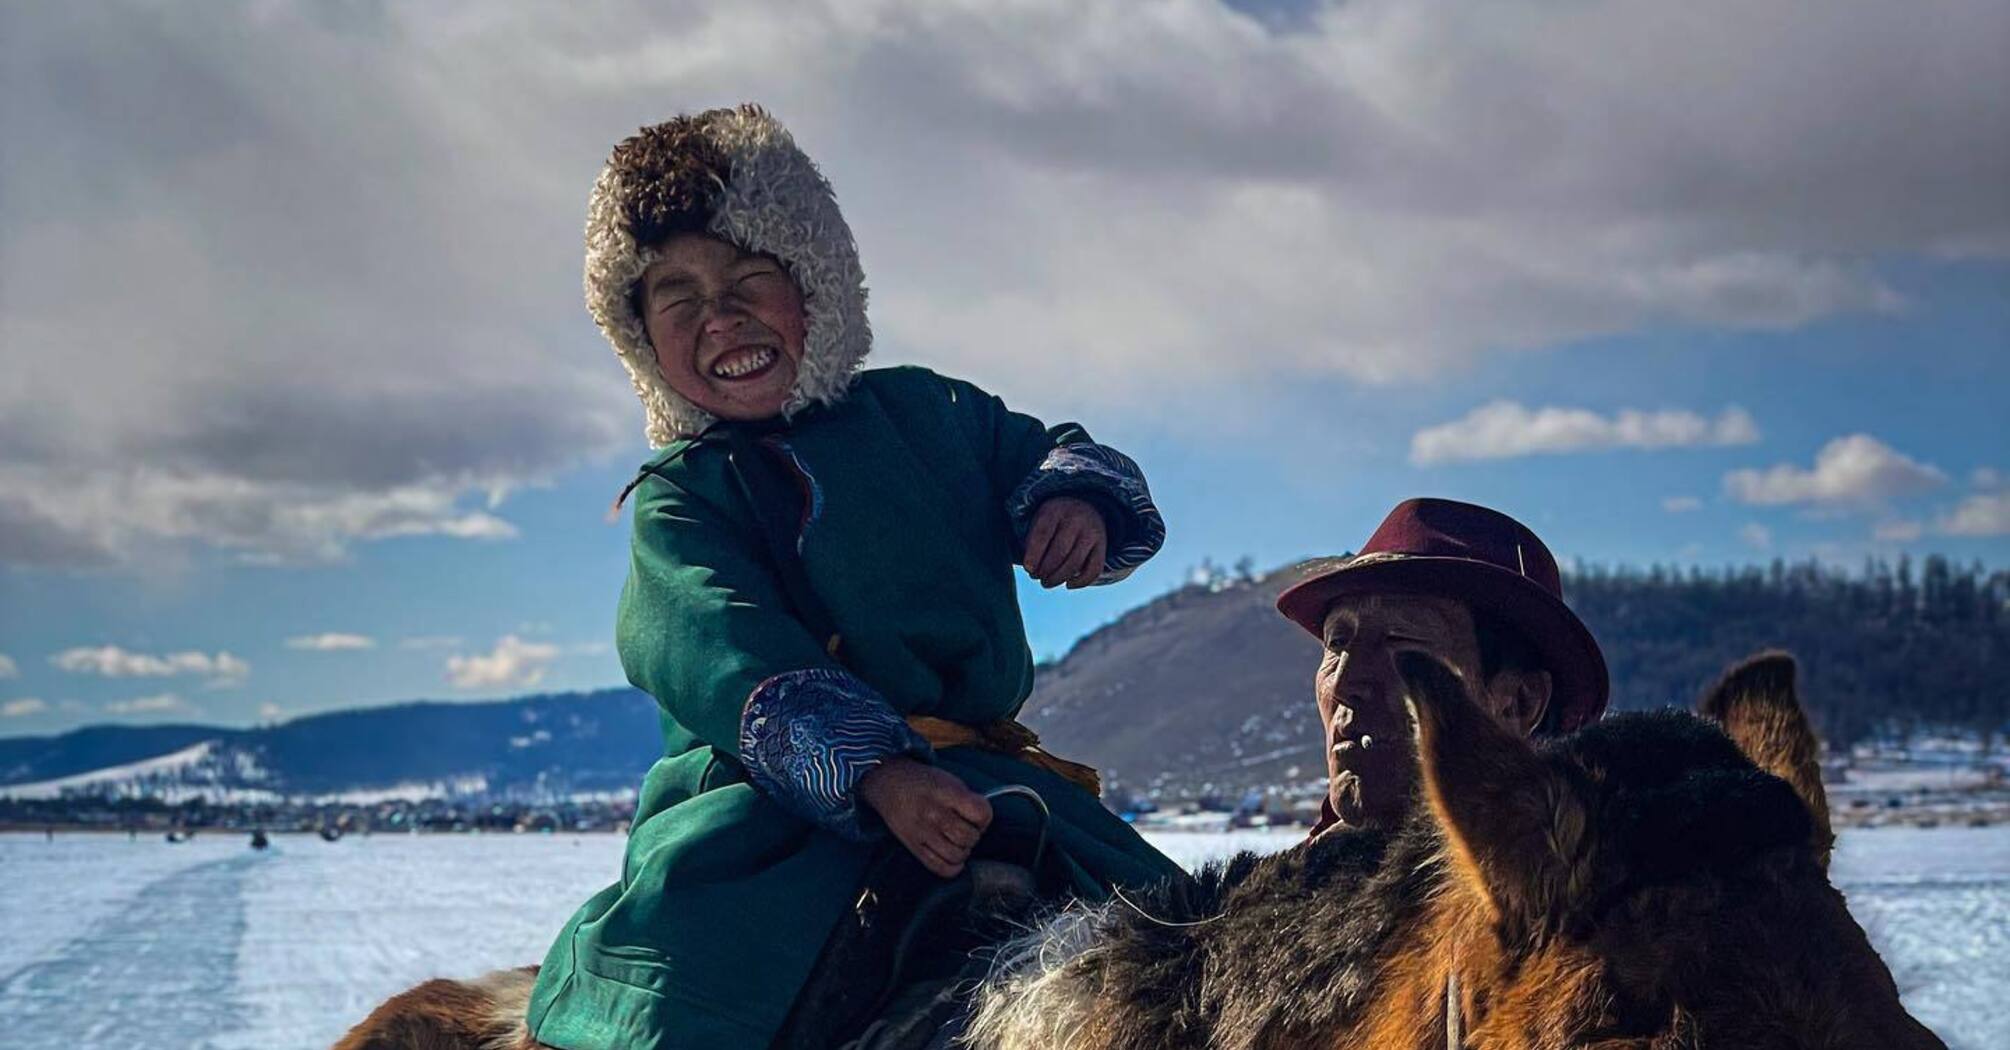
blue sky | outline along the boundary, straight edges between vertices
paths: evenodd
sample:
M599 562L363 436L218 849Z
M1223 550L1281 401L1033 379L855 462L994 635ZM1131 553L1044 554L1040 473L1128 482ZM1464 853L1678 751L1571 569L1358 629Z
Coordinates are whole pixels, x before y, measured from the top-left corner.
M1394 501L1424 493L1489 503L1528 521L1565 561L1707 563L1939 552L2001 566L2010 556L2010 143L2001 4L1925 21L1892 4L1493 6L1481 17L1438 2L1301 4L1264 19L1198 0L1164 5L790 6L743 4L674 16L610 7L553 24L553 9L441 5L402 10L214 6L202 12L28 10L10 15L4 133L43 146L0 158L0 421L0 734L45 733L92 722L255 721L417 697L479 698L619 683L610 627L628 542L605 508L647 448L621 371L579 304L580 208L607 146L641 122L749 97L767 103L826 168L856 233L874 295L875 363L922 363L969 378L1050 421L1073 417L1144 464L1171 528L1165 552L1124 586L1059 594L1021 588L1034 647L1043 656L1184 578L1202 558L1269 565L1358 545Z

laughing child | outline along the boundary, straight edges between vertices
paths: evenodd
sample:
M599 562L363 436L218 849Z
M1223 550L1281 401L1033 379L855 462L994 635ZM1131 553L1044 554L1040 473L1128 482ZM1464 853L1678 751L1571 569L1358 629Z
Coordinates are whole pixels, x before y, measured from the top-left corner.
M633 482L633 560L616 619L619 652L629 680L660 702L665 751L644 782L620 880L583 904L547 955L527 1018L538 1041L568 1050L656 1047L759 1048L774 1036L830 932L856 896L875 842L891 837L940 877L955 877L993 818L983 792L1014 783L1036 789L1052 811L1048 842L1074 893L1093 899L1169 877L1179 870L1096 801L1093 771L1053 758L1013 719L1032 688L1033 664L1015 595L1016 566L1049 587L1116 582L1158 550L1165 530L1136 464L1072 424L1049 428L968 383L916 368L860 369L870 346L861 263L829 185L784 128L753 105L680 116L619 143L593 189L586 232L588 308L633 378L657 453Z

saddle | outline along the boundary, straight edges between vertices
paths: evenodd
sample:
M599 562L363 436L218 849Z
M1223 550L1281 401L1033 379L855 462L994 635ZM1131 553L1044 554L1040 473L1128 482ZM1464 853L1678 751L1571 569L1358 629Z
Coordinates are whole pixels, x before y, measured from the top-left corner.
M1044 906L1060 901L1067 893L1066 875L1044 849L1046 808L1029 788L1007 787L991 794L998 818L1006 817L1003 799L1020 798L1037 813L1035 823L996 818L960 875L947 881L930 872L897 841L885 842L867 872L853 907L831 933L770 1050L932 1050L949 1047L962 1025L968 994L985 975L985 951L1025 927Z

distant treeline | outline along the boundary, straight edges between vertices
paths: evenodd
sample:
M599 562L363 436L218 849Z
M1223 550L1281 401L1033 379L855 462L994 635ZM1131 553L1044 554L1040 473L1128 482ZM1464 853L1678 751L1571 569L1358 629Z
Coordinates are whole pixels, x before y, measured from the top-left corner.
M1954 726L1992 733L2010 721L2010 572L1958 565L1935 555L1920 562L1870 560L1855 574L1813 562L1718 570L1577 568L1565 582L1570 603L1591 626L1606 652L1614 682L1614 709L1655 707L1688 702L1731 662L1764 646L1788 649L1801 660L1804 696L1831 744L1848 743L1884 729L1906 732L1931 726Z

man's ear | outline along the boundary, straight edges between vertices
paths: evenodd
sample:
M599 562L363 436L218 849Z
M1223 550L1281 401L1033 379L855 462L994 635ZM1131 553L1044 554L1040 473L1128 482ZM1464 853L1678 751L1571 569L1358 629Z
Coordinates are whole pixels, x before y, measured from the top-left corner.
M1500 723L1524 738L1530 737L1541 722L1551 702L1554 683L1549 671L1507 668L1500 671L1486 683L1487 705Z

